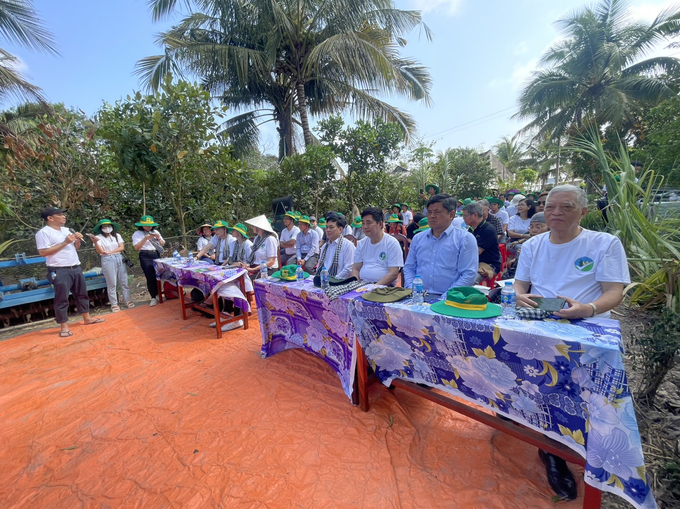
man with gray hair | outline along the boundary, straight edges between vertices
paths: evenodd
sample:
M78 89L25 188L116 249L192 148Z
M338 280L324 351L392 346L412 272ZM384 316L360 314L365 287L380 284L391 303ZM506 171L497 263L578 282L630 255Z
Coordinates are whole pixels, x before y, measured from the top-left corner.
M453 226L452 222L456 212L456 199L447 194L437 194L430 197L427 206L427 214L429 229L414 236L403 271L406 288L410 288L416 275L423 279L423 288L433 294L445 294L451 287L466 286L473 286L478 268L478 259L475 239L469 232Z
M482 204L473 202L463 207L462 212L465 223L472 229L472 233L475 238L477 243L478 259L478 270L475 283L477 284L486 279L492 279L501 269L502 261L496 231L484 218L484 208Z
M500 218L490 213L490 204L487 199L483 199L476 202L483 206L483 216L484 220L491 225L495 230L499 242L501 240L504 234L503 226L502 222Z
M572 319L594 317L609 317L610 311L622 301L624 288L630 281L626 256L620 240L609 233L590 231L580 227L580 221L588 211L586 194L582 189L571 185L563 185L553 188L548 194L544 210L545 221L550 231L531 238L524 243L519 260L514 283L518 307L539 307L534 298L565 298L568 307L554 314L561 318ZM545 465L549 483L560 497L571 500L576 497L576 484L563 459L539 450L539 455Z

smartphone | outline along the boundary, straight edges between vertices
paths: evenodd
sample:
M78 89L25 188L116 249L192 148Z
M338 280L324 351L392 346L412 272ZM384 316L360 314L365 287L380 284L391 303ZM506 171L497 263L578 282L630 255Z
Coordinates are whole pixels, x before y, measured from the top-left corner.
M422 189L419 190L420 194L424 194L424 190Z
M559 311L564 308L565 303L566 305L566 300L562 298L535 298L533 299L538 305L538 309L550 312L555 312Z

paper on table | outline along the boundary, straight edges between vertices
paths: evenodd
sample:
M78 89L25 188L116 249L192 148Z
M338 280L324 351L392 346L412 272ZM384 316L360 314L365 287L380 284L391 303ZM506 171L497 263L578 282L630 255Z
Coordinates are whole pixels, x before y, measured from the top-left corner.
M506 281L507 282L514 284L515 279L513 278L510 279L502 280L496 282L497 287L501 287L505 286Z

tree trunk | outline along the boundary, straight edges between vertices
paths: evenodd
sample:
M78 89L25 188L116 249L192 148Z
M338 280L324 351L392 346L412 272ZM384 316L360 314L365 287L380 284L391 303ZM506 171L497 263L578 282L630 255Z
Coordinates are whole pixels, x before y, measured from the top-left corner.
M278 116L278 125L277 130L279 134L279 162L283 160L286 157L295 154L295 150L293 142L293 125L291 113L291 108L287 108L285 112Z
M304 84L302 81L298 81L296 87L297 92L298 108L304 136L305 148L313 144L313 138L311 133L307 111L306 95L304 89Z

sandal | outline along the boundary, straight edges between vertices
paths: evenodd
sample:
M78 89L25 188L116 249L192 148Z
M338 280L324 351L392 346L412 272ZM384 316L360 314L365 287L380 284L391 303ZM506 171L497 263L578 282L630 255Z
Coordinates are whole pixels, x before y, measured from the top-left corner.
M69 330L65 331L60 331L59 336L60 337L64 338L69 337L73 335L73 332Z
M113 305L115 306L111 306L111 311L115 313L115 312L119 312L120 311L120 307L117 305Z
M95 324L102 323L106 320L99 318L97 318L90 322L85 322L84 325L90 325Z
M135 305L133 301L129 301L126 303L126 307L129 309L133 308L134 306L135 308Z

